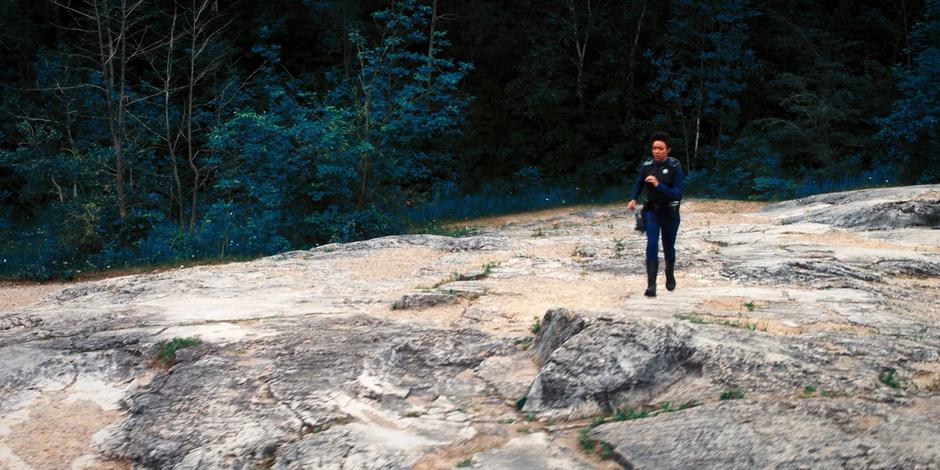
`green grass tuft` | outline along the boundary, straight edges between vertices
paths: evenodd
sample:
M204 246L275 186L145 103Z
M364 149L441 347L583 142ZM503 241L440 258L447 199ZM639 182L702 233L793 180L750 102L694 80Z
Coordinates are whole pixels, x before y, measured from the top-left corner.
M541 322L539 318L540 317L534 317L534 319L533 323L530 327L530 331L534 334L538 334L540 332L541 326Z
M733 388L723 391L718 399L723 400L728 400L741 399L745 397L745 392L737 388Z
M879 374L879 381L884 384L894 389L898 389L901 388L902 384L896 376L896 369L888 367L882 370Z
M180 350L189 347L195 346L200 344L199 340L195 338L183 338L175 337L168 341L159 343L154 347L153 358L158 362L162 364L166 367L172 367L176 362L176 353Z

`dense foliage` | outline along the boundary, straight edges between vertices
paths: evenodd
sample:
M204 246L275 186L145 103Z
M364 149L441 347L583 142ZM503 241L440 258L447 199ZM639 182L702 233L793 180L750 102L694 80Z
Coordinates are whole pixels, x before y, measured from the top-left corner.
M648 154L646 134L664 128L674 136L673 153L689 172L688 191L705 197L780 198L875 185L940 182L940 1L673 0L669 2L589 0L266 0L11 0L0 3L0 276L51 278L109 267L264 254L403 231L441 220L547 205L622 198L638 163Z

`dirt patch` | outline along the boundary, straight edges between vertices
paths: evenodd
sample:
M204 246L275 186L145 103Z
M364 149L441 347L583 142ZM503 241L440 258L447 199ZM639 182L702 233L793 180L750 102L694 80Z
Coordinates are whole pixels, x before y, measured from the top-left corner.
M911 379L918 388L933 393L940 393L940 362L931 362L929 363L912 363L911 366L917 370Z
M572 216L572 213L585 210L600 210L624 207L626 203L618 203L603 206L589 205L578 205L546 209L528 212L486 217L449 223L445 225L450 228L476 227L485 228L503 228L512 225L527 225L535 222L546 221L552 221L563 218L568 222L571 222L578 218Z
M468 301L460 301L456 303L437 305L429 308L418 310L393 310L390 306L386 308L379 307L369 312L370 314L391 319L413 321L428 321L440 326L448 326L461 317L462 314L469 303Z
M131 468L129 463L121 461L107 461L99 459L93 455L92 436L106 426L119 420L122 416L121 412L104 410L95 402L84 400L67 400L64 392L43 397L30 408L29 419L10 427L11 432L6 439L6 445L24 462L36 469L55 469L68 468L75 464L80 468L88 468L122 470Z
M608 310L621 304L632 293L643 292L640 288L641 281L638 276L634 279L620 277L592 275L590 278L569 280L531 276L521 276L508 279L501 279L487 294L476 301L474 305L502 313L481 324L482 329L493 333L508 334L525 333L529 331L535 318L541 318L548 309L560 306L579 311L597 311Z
M10 310L27 306L37 302L46 296L66 286L67 285L62 283L40 284L19 283L11 282L0 283L0 313Z
M438 451L426 454L413 465L412 470L436 470L451 469L471 458L476 454L499 447L505 443L505 438L492 435L479 435L462 444L445 448Z
M330 261L334 266L345 271L351 279L364 281L391 279L405 277L411 277L422 268L428 266L436 259L441 257L443 253L423 247L409 247L405 248L388 249L371 253L367 256L359 257L345 257Z
M762 208L769 204L765 202L753 201L719 200L697 199L687 199L682 202L682 208L686 211L694 213L736 214L753 212Z
M347 257L331 260L330 263L338 269L343 270L350 279L358 281L380 281L412 278L423 282L439 275L422 271L432 266L440 269L440 258L447 256L454 257L445 265L451 272L466 273L483 270L486 263L498 263L512 256L507 252L468 253L462 256L421 247L408 247L378 251L363 257Z
M753 213L767 205L767 203L750 201L708 200L700 200L692 199L682 203L681 213L682 219L680 227L680 232L685 229L734 224L759 224L776 225L777 221L769 217L757 215Z
M567 259L574 256L576 250L580 245L576 243L532 243L524 252L519 254L521 256L526 256L542 258L563 259Z
M734 312L744 314L768 306L770 302L763 300L759 300L736 296L719 297L707 299L700 303L700 308L711 311Z

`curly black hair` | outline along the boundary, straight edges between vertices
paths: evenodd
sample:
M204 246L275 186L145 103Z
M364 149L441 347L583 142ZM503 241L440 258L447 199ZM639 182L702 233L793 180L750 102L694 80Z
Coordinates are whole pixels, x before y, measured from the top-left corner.
M649 135L649 142L651 146L655 141L660 141L664 142L667 148L671 148L670 140L670 136L667 132L663 131L657 131Z

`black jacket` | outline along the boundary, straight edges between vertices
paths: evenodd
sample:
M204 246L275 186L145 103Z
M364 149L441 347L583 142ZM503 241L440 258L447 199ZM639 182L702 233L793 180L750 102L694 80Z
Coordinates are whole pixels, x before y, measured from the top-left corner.
M683 172L679 160L668 156L664 161L660 162L650 159L644 162L641 166L634 188L632 199L637 200L641 192L646 189L646 201L648 206L659 207L663 206L673 201L680 201L682 197ZM648 175L655 175L660 184L656 186L643 182Z

